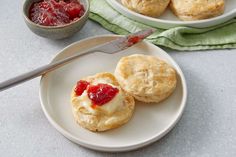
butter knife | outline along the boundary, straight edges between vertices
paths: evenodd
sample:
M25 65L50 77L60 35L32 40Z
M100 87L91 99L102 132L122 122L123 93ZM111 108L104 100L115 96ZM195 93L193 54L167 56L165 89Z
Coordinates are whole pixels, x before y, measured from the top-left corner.
M15 77L0 83L0 91L2 91L19 84L37 77L47 73L60 67L72 61L81 56L92 53L96 52L100 52L108 54L113 54L123 50L134 45L153 33L155 31L152 29L146 29L148 30L143 30L136 33L127 35L128 36L120 37L114 40L97 46L87 50L83 52L79 52L76 54L67 58L48 64L31 71Z

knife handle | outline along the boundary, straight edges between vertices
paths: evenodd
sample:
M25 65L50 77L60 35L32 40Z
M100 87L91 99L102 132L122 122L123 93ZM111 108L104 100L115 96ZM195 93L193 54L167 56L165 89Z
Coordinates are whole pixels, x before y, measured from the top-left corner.
M91 50L83 52L82 52L61 60L45 65L36 69L20 75L5 81L0 83L0 92L7 89L19 84L37 77L42 75L48 72L56 69L73 60L81 56L91 53L95 52L95 50Z

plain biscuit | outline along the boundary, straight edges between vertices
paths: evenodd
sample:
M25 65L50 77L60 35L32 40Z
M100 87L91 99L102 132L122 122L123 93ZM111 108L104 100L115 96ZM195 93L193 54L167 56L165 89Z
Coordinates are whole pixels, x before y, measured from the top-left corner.
M161 15L164 12L168 5L170 1L171 0L121 0L122 4L129 9L141 14L153 17L157 17Z
M206 19L218 16L224 13L225 0L171 0L170 6L173 13L181 19L186 21L197 20Z
M117 66L115 71L115 75L122 88L128 93L134 97L138 100L144 102L159 102L163 100L169 96L174 90L176 86L177 79L176 78L176 73L174 69L170 65L156 57L138 54L128 56L121 58Z

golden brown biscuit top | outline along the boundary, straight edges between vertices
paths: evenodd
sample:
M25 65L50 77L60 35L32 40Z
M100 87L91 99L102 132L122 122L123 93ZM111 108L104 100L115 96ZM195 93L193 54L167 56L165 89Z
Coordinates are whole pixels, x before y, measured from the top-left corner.
M175 9L178 10L178 14L187 14L191 16L200 14L206 12L206 11L211 12L211 11L221 7L224 6L224 0L171 0L172 6L174 6Z
M168 5L170 1L171 0L121 0L122 4L128 8L135 11L135 12L139 12L138 13L150 16L155 16L153 17L159 16L161 15Z
M152 56L149 56L137 54L136 55L132 55L130 56L124 57L119 61L115 74L119 82L126 91L135 95L136 94L145 96L149 96L168 92L170 88L174 88L172 86L176 84L176 74L174 69L169 65L165 62L156 57Z

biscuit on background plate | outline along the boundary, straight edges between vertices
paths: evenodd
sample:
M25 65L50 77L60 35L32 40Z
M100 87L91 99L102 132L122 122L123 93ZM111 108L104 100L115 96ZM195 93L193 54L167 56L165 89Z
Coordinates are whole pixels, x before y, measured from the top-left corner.
M150 102L159 102L163 100L169 96L174 90L177 82L176 73L175 69L170 65L156 57L152 56L137 54L127 56L120 59L115 70L115 75L120 85L124 90L135 98L140 101L149 103Z
M168 5L170 1L171 0L121 0L122 4L129 9L141 14L153 17L157 17L161 15L164 12Z
M123 91L119 85L115 77L110 73L98 73L98 74L81 79L81 80L90 83L84 89L86 90L81 91L79 95L75 92L75 88L73 88L71 96L72 108L74 117L78 124L83 127L89 130L94 131L103 131L118 127L128 122L132 116L134 110L135 104L134 98L130 95ZM102 105L94 105L93 100L88 97L89 89L99 84L103 84L111 86L117 90L118 88L118 93L108 102ZM104 93L100 94L102 99L104 99Z
M186 21L197 20L206 19L218 16L224 13L225 0L171 0L170 6L173 13L181 19Z

